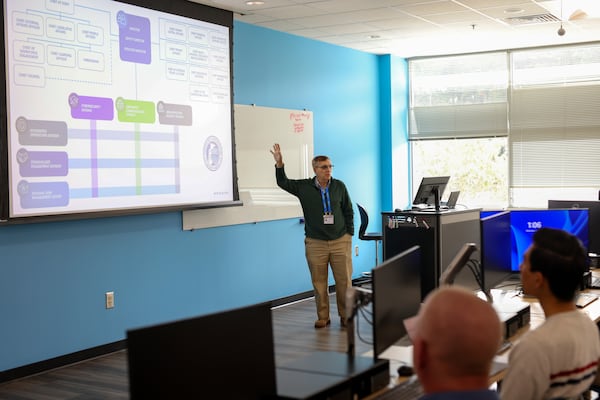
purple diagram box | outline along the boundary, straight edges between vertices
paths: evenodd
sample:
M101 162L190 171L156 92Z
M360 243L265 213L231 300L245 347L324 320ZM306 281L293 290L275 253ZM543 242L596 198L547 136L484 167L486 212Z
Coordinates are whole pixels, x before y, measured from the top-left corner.
M20 199L20 204L23 209L54 207L63 207L68 205L69 201L69 187L67 182L30 182L23 180L18 183L17 189Z
M190 105L172 104L166 103L159 101L157 105L157 112L159 117L159 121L162 125L185 126L192 126L192 109Z
M71 116L76 119L97 120L112 120L114 117L114 112L113 101L109 98L86 96L80 96L75 93L71 93L68 98L70 109L71 107Z
M28 151L22 147L17 153L17 159L19 166L19 174L23 177L38 177L61 176L66 176L68 173L68 156L67 152L38 151Z
M151 40L150 23L149 19L119 11L117 14L117 23L119 27L119 41L120 57L123 61L127 61L136 63L151 64Z
M29 120L23 117L18 117L15 124L17 132L18 132L19 144L31 146L63 146L67 145L68 137L68 133L67 124L63 121Z

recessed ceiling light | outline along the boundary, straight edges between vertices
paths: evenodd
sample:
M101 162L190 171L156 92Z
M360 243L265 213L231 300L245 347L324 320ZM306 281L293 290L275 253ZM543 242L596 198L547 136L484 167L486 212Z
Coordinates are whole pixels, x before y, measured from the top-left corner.
M524 12L524 9L515 7L510 7L512 8L505 9L504 12L506 14L519 14Z
M245 4L250 6L257 5L262 5L266 2L262 1L246 1Z

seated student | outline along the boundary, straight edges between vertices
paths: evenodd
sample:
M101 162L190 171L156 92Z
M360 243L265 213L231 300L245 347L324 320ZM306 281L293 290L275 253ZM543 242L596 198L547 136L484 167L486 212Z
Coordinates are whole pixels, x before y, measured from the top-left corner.
M472 400L498 400L497 391L490 390L488 382L493 360L501 341L501 323L497 314L492 306L469 291L455 286L443 286L428 295L417 317L414 330L411 334L413 345L413 364L424 392L423 400L453 399Z
M562 230L543 228L534 233L532 244L526 252L521 267L521 281L524 293L537 297L545 315L545 321L540 327L526 333L523 337L512 349L509 355L509 363L505 377L501 383L500 393L502 400L565 399L576 398L589 388L595 377L600 356L600 339L597 327L589 317L576 308L576 296L585 269L586 259L585 250L577 238Z

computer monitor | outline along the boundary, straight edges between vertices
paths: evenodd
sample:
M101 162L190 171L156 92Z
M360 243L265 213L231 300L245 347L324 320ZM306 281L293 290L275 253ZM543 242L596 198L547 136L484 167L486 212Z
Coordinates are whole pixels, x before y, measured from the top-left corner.
M453 284L456 277L459 273L471 260L471 256L477 249L476 244L472 243L465 243L459 250L444 271L441 276L439 282L440 285L449 285Z
M548 208L552 209L559 208L587 208L589 217L589 241L588 252L598 254L600 254L600 200L548 200Z
M421 251L419 246L414 246L383 262L372 270L372 302L373 324L373 350L375 360L384 351L404 337L407 333L403 320L416 315L421 303Z
M460 193L460 191L452 191L449 196L448 201L447 199L446 205L448 208L449 209L454 209L456 206Z
M270 303L262 303L224 312L136 329L127 330L128 373L131 399L167 398L180 399L221 398L249 399L274 398L277 393L272 320Z
M510 278L513 273L511 269L511 220L509 211L505 211L490 215L480 219L480 230L481 238L480 259L484 290L489 293L490 290Z
M418 205L425 205L439 209L440 207L440 199L449 181L450 177L448 176L442 176L438 177L423 177L414 199L413 206Z
M507 210L481 210L480 213L480 218L483 218L506 211Z
M511 227L511 270L514 272L519 272L519 267L522 261L525 252L532 242L533 235L538 229L543 227L561 229L566 231L578 237L584 247L588 248L589 244L589 216L588 209L572 209L518 209L510 211Z

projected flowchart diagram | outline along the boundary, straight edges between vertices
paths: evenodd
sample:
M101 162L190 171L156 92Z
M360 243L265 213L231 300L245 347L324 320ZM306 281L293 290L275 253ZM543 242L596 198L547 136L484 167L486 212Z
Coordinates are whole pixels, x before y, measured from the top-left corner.
M26 0L12 5L10 12L9 38L10 56L10 124L11 182L19 198L12 198L12 212L27 214L31 210L49 210L69 207L83 210L118 207L124 204L147 206L164 203L164 196L179 196L183 199L208 197L231 196L229 187L207 193L201 189L206 186L217 187L220 180L226 181L220 174L231 176L230 162L224 163L223 158L232 156L222 149L230 145L231 126L218 121L230 121L230 81L228 32L198 21L140 15L113 2L113 10L93 8L93 1Z

